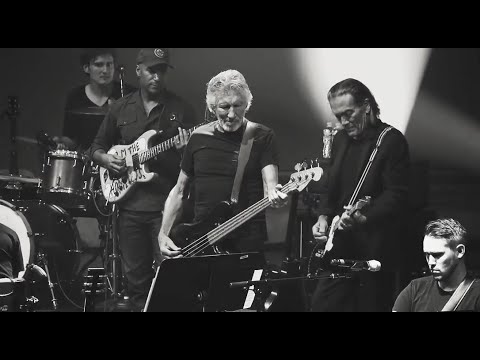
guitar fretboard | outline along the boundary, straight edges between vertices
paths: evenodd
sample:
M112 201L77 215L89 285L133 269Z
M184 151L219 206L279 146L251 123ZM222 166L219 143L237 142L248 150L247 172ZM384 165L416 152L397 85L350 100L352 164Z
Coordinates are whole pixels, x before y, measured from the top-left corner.
M174 147L176 142L179 140L180 136L178 135L157 145L138 154L140 165L152 159L159 154L168 150ZM209 122L204 122L186 131L189 136L198 128L208 123Z

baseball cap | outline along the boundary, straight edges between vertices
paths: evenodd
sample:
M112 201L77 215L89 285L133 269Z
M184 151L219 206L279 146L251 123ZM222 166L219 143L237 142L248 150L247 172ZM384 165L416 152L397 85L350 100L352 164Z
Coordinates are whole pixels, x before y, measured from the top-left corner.
M152 67L161 64L165 64L172 68L174 68L170 63L170 55L168 49L164 48L142 48L138 54L137 59L137 64L143 64L148 67Z

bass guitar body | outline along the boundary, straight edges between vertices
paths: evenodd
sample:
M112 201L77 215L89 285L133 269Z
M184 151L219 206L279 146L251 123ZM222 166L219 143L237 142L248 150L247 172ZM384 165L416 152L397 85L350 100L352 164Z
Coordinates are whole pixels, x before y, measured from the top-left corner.
M190 224L179 224L172 230L171 237L175 244L183 249L187 248L195 242L195 250L199 250L198 256L205 255L224 254L229 252L222 248L218 244L212 245L209 239L208 234L232 217L233 213L233 207L230 202L225 201L218 204L209 214L206 218L198 222ZM200 240L203 236L205 239Z

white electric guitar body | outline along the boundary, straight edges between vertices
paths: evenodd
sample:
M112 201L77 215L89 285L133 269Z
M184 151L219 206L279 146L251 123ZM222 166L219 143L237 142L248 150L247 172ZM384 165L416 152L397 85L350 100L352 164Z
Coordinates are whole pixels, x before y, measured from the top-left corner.
M103 194L108 203L115 203L119 202L125 198L137 184L146 183L151 181L159 175L149 170L148 161L154 158L161 153L167 151L175 146L175 142L179 139L178 135L155 146L152 146L152 137L161 134L154 130L150 130L141 135L135 142L129 145L117 145L112 147L107 153L125 159L127 171L119 175L113 174L102 166L100 169L100 177ZM206 123L203 123L187 131L189 137L193 131Z

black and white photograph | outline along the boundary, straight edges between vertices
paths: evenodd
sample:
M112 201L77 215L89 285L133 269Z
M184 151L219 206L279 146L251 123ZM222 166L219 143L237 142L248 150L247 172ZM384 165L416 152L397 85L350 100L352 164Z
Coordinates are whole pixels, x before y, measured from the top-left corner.
M73 313L77 312L178 313L266 313L480 312L480 124L479 90L480 76L480 48L11 48L0 48L0 257L0 312Z

